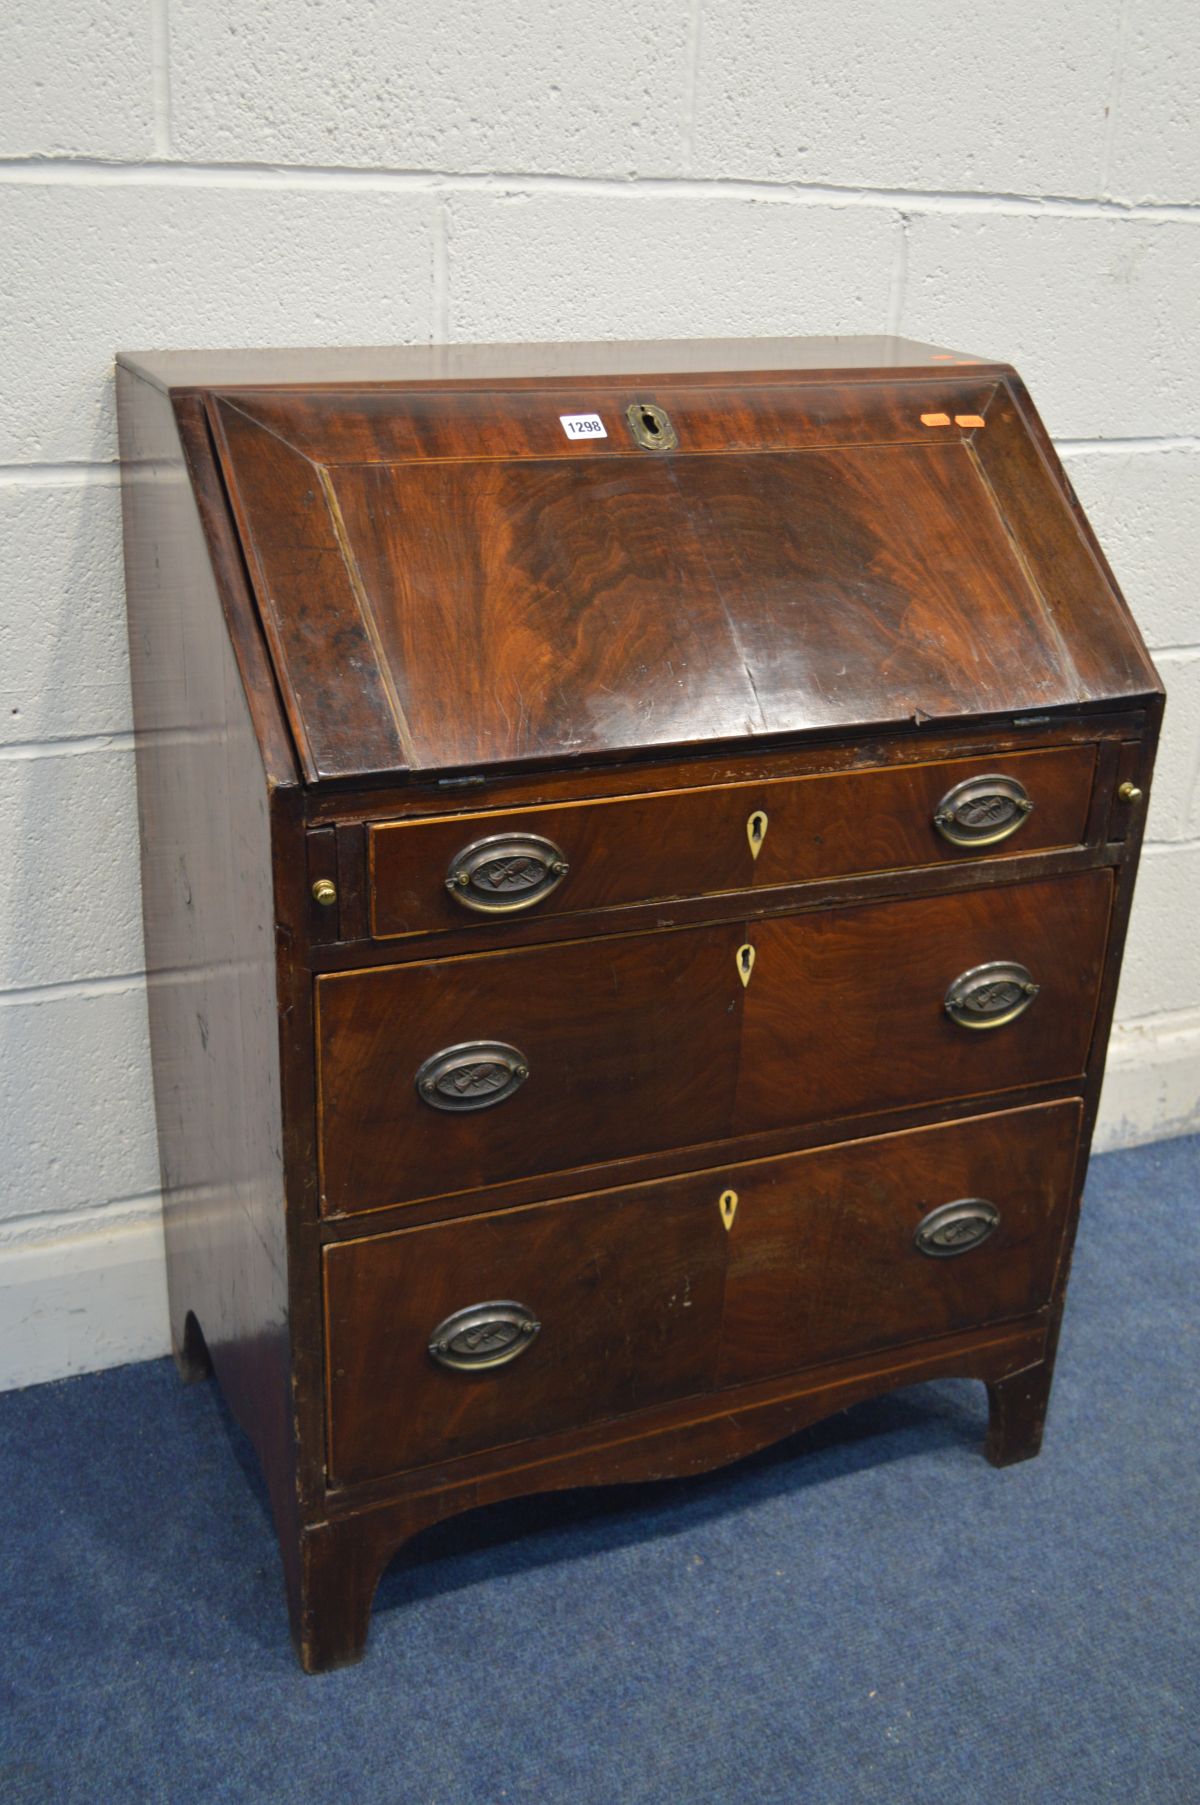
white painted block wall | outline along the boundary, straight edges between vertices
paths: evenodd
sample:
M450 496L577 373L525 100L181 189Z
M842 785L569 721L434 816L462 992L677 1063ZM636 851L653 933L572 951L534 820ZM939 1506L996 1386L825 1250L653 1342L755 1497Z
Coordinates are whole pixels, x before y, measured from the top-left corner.
M1164 673L1171 699L1103 1109L1103 1147L1200 1128L1200 933L1200 7L1187 0L630 0L608 7L591 0L245 0L10 0L0 15L0 541L4 579L0 650L0 1386L155 1354L167 1347L139 918L132 741L125 653L111 357L125 347L896 331L1015 361L1027 378Z

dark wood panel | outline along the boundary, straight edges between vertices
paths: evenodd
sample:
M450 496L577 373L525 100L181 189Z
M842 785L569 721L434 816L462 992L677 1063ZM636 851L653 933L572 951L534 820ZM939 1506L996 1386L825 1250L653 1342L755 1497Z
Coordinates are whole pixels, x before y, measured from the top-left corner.
M391 1507L466 1495L468 1509L497 1487L503 1496L505 1481L527 1492L556 1488L555 1474L562 1472L564 1485L619 1483L627 1477L666 1478L700 1472L763 1446L792 1430L777 1428L773 1435L758 1427L801 1397L813 1408L808 1423L846 1407L857 1399L940 1374L984 1377L980 1364L993 1368L998 1378L1035 1365L1045 1352L1047 1330L1044 1316L908 1346L649 1407L630 1416L538 1438L536 1443L484 1451L350 1488L332 1488L327 1499L330 1516L343 1522L362 1521L377 1510L385 1518ZM590 1468L596 1477L565 1478L566 1473L581 1474L601 1450L616 1458L603 1477L600 1466ZM726 1451L707 1460L697 1457L697 1443L713 1447L707 1432L721 1424L716 1443Z
M1086 523L1051 443L1021 383L1014 378L1000 386L987 414L987 429L973 436L971 452L984 474L1035 583L1048 602L1064 647L1068 647L1083 686L1094 694L1098 685L1111 694L1155 693L1162 688L1138 630Z
M751 679L738 657L727 614L706 570L704 550L689 532L668 527L675 513L670 464L644 455L564 463L549 461L338 468L332 478L369 605L413 738L413 765L423 769L526 760L568 751L579 756L633 743L649 746L754 736L764 725Z
M1111 878L1105 870L1045 882L756 922L592 941L325 977L318 980L323 1196L331 1211L366 1209L588 1163L873 1110L995 1091L1082 1074L1103 958ZM417 1069L445 1048L490 1040L518 1049L530 1077L505 1100L467 1115L431 1108L416 1091ZM1022 961L1044 988L1029 1012L1006 1027L981 1032L957 1027L942 1008L948 984L962 972L999 958ZM736 953L745 936L757 955L748 987L740 982Z
M755 923L747 931L757 956L745 1000L736 1119L759 1129L784 1126L817 1111L830 1116L952 1096L972 1096L1084 1072L1106 946L1112 879L1105 870L1044 882ZM962 1027L950 1019L943 1005L948 986L958 975L995 961L1017 961L1030 971L1041 992L1023 1015L1004 1026L981 1030Z
M623 455L594 459L342 466L331 475L361 593L412 739L410 763L419 770L510 764L556 756L604 756L636 746L685 746L842 726L1078 704L1092 694L1024 571L965 443L939 442L723 457Z
M740 1383L895 1344L1034 1314L1049 1303L1069 1202L1082 1105L1074 1102L906 1132L728 1172L739 1199L730 1233L720 1383ZM915 1246L915 1229L932 1209L963 1199L987 1199L999 1212L999 1225L982 1245L949 1257L929 1257Z
M668 382L645 388L588 383L531 390L389 391L304 393L240 391L235 399L239 409L314 459L328 465L480 458L608 459L642 451L628 419L629 407L647 401L667 414L682 455L949 438L968 437L992 401L996 380L956 370L953 379L870 384L721 386L719 382L681 387ZM598 413L604 436L570 439L565 432L563 416ZM939 417L944 423L932 428L927 420Z
M862 724L1068 704L1086 698L1069 651L1032 588L965 443L935 440L927 444L846 448L835 452L734 459L678 459L673 467L685 517L706 549L715 587L726 601L770 731L830 727L851 716Z
M294 1274L289 1262L273 863L278 849L303 866L298 782L265 648L241 594L201 408L181 404L178 422L165 396L125 371L118 382L126 573L137 764L149 1024L163 1202L171 1339L183 1377L198 1380L214 1365L230 1407L262 1463L291 1587L299 1586L298 1527L307 1480L296 1428L310 1421L293 1397L289 1313Z
M504 926L477 916L456 929L448 927L387 939L313 945L312 968L315 973L346 971L440 957L579 940L607 934L696 926L735 918L747 921L918 895L949 894L988 882L1007 885L1121 863L1120 842L1048 850L1024 856L1012 852L989 864L952 862L743 891L712 893L570 913L508 917Z
M347 564L336 502L316 465L228 403L212 402L208 410L244 552L292 730L308 781L356 774L362 767L362 748L369 745L374 762L397 772L412 765L411 747L387 667L372 636L373 619L356 592L352 567Z
M486 838L532 833L561 849L570 871L553 891L521 910L521 920L669 898L757 889L847 873L995 859L1083 842L1096 754L1093 746L1077 747L807 778L763 779L756 783L443 819L368 827L373 929L382 938L479 925L481 918L447 889L446 879L467 848ZM934 815L950 787L985 774L1009 775L1023 784L1035 808L1009 840L971 849L946 841L934 825ZM516 915L495 917L492 928L510 927ZM757 842L748 830L760 815Z
M636 447L623 414L633 390L592 388L610 429L604 440L576 444L562 436L560 413L586 404L586 390L262 392L213 399L225 473L296 739L311 782L633 757L769 738L1082 706L1152 693L1155 680L1119 599L1077 528L1068 494L1035 442L1036 425L993 380L959 375L929 381L656 387L680 435L667 454Z
M651 1199L627 1193L550 1204L338 1246L326 1251L331 1479L342 1484L604 1419L705 1389L713 1382L719 1339L725 1239L714 1192L705 1211L686 1188ZM481 1372L446 1370L427 1351L433 1329L461 1308L508 1299L524 1305L541 1328L515 1360Z
M668 946L652 936L623 937L525 953L436 962L317 980L323 1189L327 1208L353 1210L612 1157L633 1145L670 1146L728 1133L737 1075L738 1010L742 993L735 967L739 923L672 937ZM476 1113L454 1114L428 1106L415 1089L418 1068L444 1048L487 1039L513 1046L524 1058L531 1076L511 1097Z
M1075 1097L1087 1082L1075 1077L1009 1090L990 1096L951 1100L803 1123L752 1135L738 1135L721 1142L669 1149L556 1173L529 1176L477 1190L395 1205L365 1214L325 1215L319 1227L325 1244L455 1219L617 1186L630 1187L694 1173L719 1172L732 1163L745 1163L978 1116L995 1110L1031 1107Z
M1049 1300L1069 1200L1081 1106L1076 1101L874 1139L642 1186L334 1245L325 1253L331 1481L347 1485L631 1413L721 1384L734 1386L882 1348L1035 1315ZM429 1354L432 1332L457 1311L499 1300L518 1302L540 1329L513 1361L479 1372L447 1370ZM930 1208L967 1197L989 1199L1000 1210L1000 1225L980 1248L949 1258L927 1258L914 1247L914 1230ZM727 1229L719 1203L732 1192L738 1201Z
M1134 737L1144 731L1145 709L1132 704L1097 713L1020 715L1008 720L958 722L951 731L928 723L823 736L784 745L763 743L677 757L651 753L580 770L536 768L513 772L499 770L400 782L380 781L357 787L325 785L309 794L309 817L312 822L395 822L492 809L542 806L585 796L596 799L797 776L812 776L937 761L944 758L974 758Z

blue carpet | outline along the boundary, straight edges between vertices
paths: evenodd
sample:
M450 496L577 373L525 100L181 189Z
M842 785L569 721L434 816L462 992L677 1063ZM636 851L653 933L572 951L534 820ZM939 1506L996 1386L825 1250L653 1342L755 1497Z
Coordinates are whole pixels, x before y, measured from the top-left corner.
M365 1665L314 1679L299 1673L288 1641L277 1554L245 1449L210 1385L185 1389L163 1361L0 1396L0 1797L7 1805L313 1801L315 1805L803 1805L1055 1805L1069 1801L1156 1805L1200 1799L1197 1328L1200 1137L1107 1156L1094 1161L1043 1456L1000 1473L983 1462L984 1388L943 1382L868 1404L739 1466L697 1481L521 1501L432 1530L383 1579Z

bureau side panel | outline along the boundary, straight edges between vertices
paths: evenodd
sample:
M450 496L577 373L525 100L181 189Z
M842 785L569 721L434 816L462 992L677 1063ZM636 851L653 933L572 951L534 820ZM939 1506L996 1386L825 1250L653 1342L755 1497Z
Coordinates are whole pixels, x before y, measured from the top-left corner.
M272 842L289 809L283 742L273 733L273 697L256 689L251 623L226 621L188 468L188 410L178 427L169 398L123 369L118 377L132 680L135 714L148 1004L165 1222L172 1340L184 1376L199 1377L212 1363L233 1413L259 1452L281 1530L294 1522L296 1465L290 1393L288 1298Z

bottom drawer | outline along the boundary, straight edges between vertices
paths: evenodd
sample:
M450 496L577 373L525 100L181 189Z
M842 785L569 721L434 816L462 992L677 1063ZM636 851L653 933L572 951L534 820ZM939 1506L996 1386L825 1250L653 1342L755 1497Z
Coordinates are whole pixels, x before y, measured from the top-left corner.
M1082 1105L1073 1100L866 1140L748 1167L730 1240L718 1382L727 1385L766 1378L803 1367L1035 1313L1051 1294L1072 1187Z
M331 1245L325 1250L330 1480L340 1486L620 1415L685 1396L1036 1312L1050 1297L1070 1196L1082 1106L1070 1101L908 1131L657 1182Z

